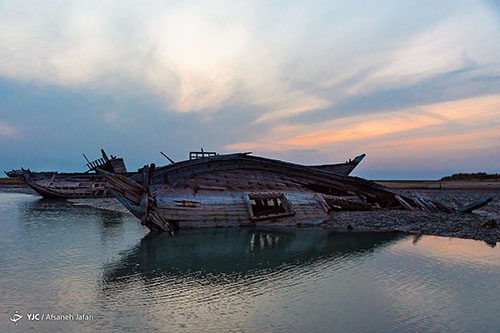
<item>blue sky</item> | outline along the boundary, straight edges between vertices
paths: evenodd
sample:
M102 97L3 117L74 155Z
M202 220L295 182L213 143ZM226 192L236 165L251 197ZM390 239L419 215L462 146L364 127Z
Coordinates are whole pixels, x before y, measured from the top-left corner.
M189 151L203 148L221 152L252 151L256 154L306 164L338 162L362 153L368 154L355 173L366 178L437 178L455 172L500 172L500 7L496 1L245 1L140 1L69 1L37 2L0 0L0 169L7 170L23 166L36 170L78 171L83 169L82 153L95 159L101 146L112 154L123 156L130 170L152 162L163 165L166 161L158 152L163 151L176 160L186 159Z

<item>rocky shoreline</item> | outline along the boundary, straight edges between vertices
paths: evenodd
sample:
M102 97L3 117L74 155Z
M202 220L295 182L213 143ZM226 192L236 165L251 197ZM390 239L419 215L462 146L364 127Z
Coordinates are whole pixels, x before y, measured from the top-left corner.
M394 231L415 234L434 235L438 236L482 240L490 244L500 243L500 203L499 192L495 190L429 190L420 192L425 196L431 199L440 201L451 207L455 207L452 197L466 204L485 196L493 196L493 201L488 205L471 214L451 214L439 212L410 211L402 210L358 211L346 211L333 214L333 221L323 224L324 228L341 231Z
M322 225L324 228L339 231L365 232L369 231L400 232L448 237L482 240L490 244L494 244L500 241L500 230L497 219L488 218L475 214L456 214L417 212L393 210L385 210L376 212L338 212L333 215L334 221Z

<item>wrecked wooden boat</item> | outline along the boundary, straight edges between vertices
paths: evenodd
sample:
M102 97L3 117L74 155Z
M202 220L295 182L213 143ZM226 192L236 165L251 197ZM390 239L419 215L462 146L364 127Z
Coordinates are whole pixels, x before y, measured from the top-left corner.
M14 175L23 181L30 187L44 198L55 198L59 199L72 198L94 198L111 197L113 196L105 185L106 181L103 176L95 172L96 168L119 174L128 175L134 174L127 172L123 159L112 155L108 157L105 152L101 149L102 158L92 161L88 161L87 166L89 171L78 173L40 172L33 172L30 170L22 169Z
M13 178L19 178L19 176L23 173L22 169L13 169L10 171L4 171L4 173L8 176L6 177Z
M249 226L319 225L331 221L332 215L337 210L418 209L449 212L453 210L438 202L428 200L418 195L409 196L361 178L340 175L318 167L301 165L250 155L250 153L238 153L193 159L158 168L152 164L141 169L139 173L128 178L122 175L99 169L96 170L105 176L117 199L151 230L172 231L179 229L214 227Z

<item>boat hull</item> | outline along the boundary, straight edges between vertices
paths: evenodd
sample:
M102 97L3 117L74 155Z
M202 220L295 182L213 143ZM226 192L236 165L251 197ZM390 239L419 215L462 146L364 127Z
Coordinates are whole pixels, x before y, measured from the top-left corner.
M209 228L220 227L265 226L318 225L330 219L329 214L322 207L320 202L316 200L314 193L289 192L284 195L293 208L290 212L285 212L262 218L256 218L252 216L248 206L246 197L254 193L243 192L227 194L217 193L211 193L211 191L200 191L195 195L191 192L179 192L168 195L160 195L152 193L151 198L156 198L156 205L148 208L148 215L154 216L163 223L163 229L168 230L171 224L177 229ZM273 193L259 192L260 195L273 195Z
M82 198L99 198L114 197L110 190L106 185L106 179L102 176L98 174L80 173L35 173L26 171L18 177L24 181L27 185L44 198L57 199Z

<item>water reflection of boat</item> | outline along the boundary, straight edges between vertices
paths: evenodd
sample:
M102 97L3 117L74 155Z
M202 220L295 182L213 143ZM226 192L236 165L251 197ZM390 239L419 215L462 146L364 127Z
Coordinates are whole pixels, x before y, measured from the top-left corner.
M94 222L101 229L103 233L113 229L122 224L123 219L129 215L122 212L102 209L98 209L82 203L77 203L65 200L51 200L42 198L25 202L19 206L19 212L25 225L29 225L33 228L45 228L49 227L63 228L66 230L74 230L75 234L81 230L82 226L87 226ZM110 201L114 199L100 199L101 201L106 200ZM64 221L71 221L71 223L64 223Z
M144 281L153 280L160 276L174 277L194 273L201 278L233 275L240 276L253 271L272 270L286 266L294 267L313 264L318 261L350 256L359 256L402 237L399 233L337 233L319 229L298 229L294 228L272 229L238 228L226 229L200 229L181 232L173 238L167 234L147 234L134 249L126 252L118 262L111 263L105 268L104 284L109 285L115 282L122 283L128 279L135 279L139 276Z

